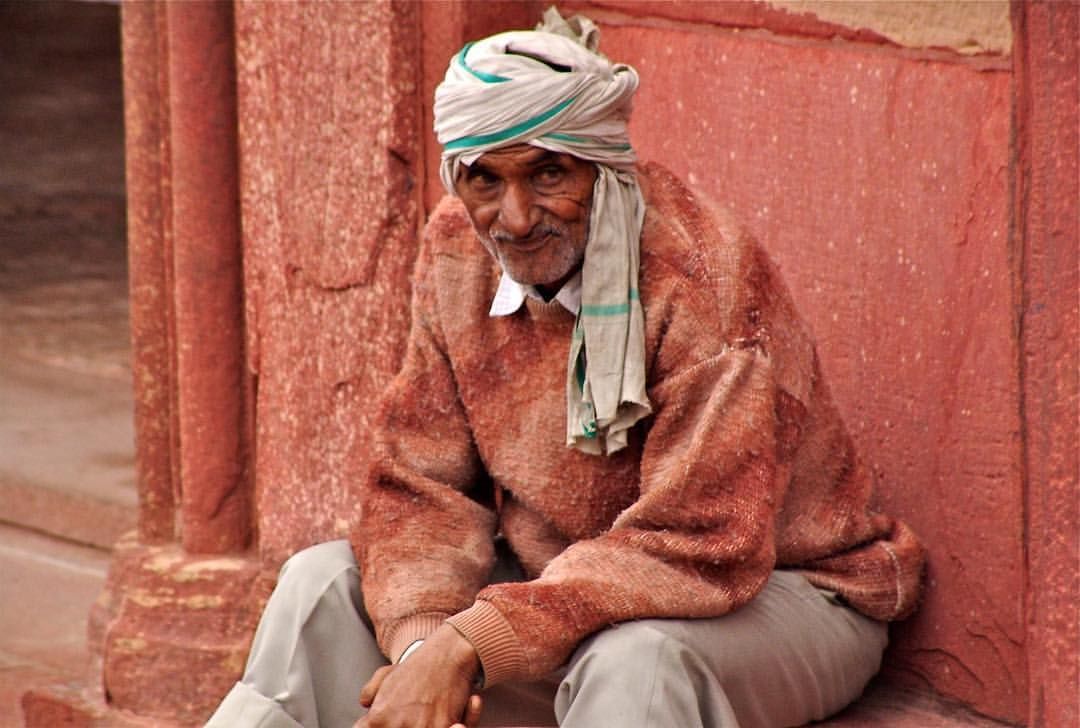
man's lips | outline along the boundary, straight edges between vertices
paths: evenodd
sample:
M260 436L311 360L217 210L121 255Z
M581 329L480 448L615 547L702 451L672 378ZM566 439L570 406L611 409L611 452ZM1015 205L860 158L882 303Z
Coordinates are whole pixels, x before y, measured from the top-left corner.
M552 232L548 232L541 235L520 240L512 239L501 239L498 243L516 251L525 253L535 251L547 245L556 234Z

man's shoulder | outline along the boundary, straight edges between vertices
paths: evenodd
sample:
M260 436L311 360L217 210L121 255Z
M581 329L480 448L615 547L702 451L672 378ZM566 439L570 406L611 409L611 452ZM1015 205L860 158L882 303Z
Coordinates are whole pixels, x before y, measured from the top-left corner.
M758 263L763 252L755 239L729 210L704 193L689 186L667 168L655 162L647 162L640 166L639 177L646 203L646 213L642 237L642 264L644 268L660 269L685 281L708 287L719 282L728 285L743 278Z

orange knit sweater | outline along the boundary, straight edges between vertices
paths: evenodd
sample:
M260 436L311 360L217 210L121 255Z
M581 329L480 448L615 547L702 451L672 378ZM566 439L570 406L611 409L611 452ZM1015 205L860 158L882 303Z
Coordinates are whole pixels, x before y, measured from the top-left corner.
M402 370L390 385L376 417L374 463L364 484L362 516L354 535L366 603L382 648L391 659L449 619L478 650L488 684L541 677L561 664L584 637L613 623L644 617L696 618L723 615L755 597L773 568L795 569L875 619L898 619L914 609L924 554L912 532L899 521L868 511L872 479L859 462L820 373L814 346L778 276L760 247L732 221L657 165L645 165L639 174L648 206L641 242L640 293L645 312L648 391L655 413L633 429L629 446L611 457L588 455L565 446L565 375L573 318L558 304L532 301L514 315L492 319L487 313L501 272L479 243L459 199L444 199L430 220L416 274L410 343ZM530 581L485 586L494 561L493 539L501 532L519 558Z

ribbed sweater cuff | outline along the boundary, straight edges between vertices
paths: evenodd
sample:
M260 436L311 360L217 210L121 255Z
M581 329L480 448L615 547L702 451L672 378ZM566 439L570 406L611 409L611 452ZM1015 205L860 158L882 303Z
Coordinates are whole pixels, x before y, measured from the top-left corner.
M507 620L496 608L487 602L479 600L472 606L446 620L459 631L472 645L477 652L484 674L485 687L525 676L527 672L527 663L524 651Z
M426 639L445 622L447 615L443 613L425 613L410 616L402 619L388 629L386 639L387 656L392 663L396 663L407 647L417 640Z

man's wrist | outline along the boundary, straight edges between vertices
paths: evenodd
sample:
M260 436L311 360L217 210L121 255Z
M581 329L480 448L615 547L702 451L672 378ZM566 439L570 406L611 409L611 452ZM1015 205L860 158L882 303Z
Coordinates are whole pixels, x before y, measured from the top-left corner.
M461 648L463 652L467 651L469 657L467 669L473 672L471 684L473 689L478 691L484 687L484 672L482 663L475 648L465 635L460 632L452 623L446 622L443 626L448 629L447 634L452 634L455 638L449 644L455 645L454 649Z
M453 628L452 633L461 641L457 644L465 643L472 659L472 665L476 669L471 683L473 690L478 691L484 688L485 680L483 666L475 649L465 636L458 630L448 623L444 625ZM417 639L410 643L403 651L394 664L399 665L403 663L425 643L426 639ZM446 648L454 644L448 643L443 640L434 640L440 644L434 646ZM451 650L443 650L448 652Z

